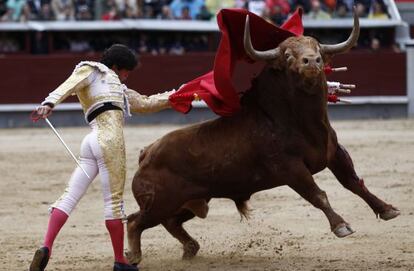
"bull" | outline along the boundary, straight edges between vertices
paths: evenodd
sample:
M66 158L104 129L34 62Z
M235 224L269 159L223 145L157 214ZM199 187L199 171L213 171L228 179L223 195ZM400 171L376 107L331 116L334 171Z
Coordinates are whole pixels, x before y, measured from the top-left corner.
M332 209L325 192L320 189L313 179L313 175L328 167L342 185L363 199L378 217L384 220L392 219L400 214L399 210L380 199L370 192L356 173L350 156L344 147L338 143L336 133L330 124L327 112L327 81L322 67L336 54L344 53L356 44L359 34L359 19L354 13L354 24L352 32L346 41L333 45L323 45L313 38L304 36L288 38L275 49L261 51L255 50L250 39L249 17L245 18L244 47L249 57L257 61L265 61L266 65L261 72L252 82L251 88L241 97L241 111L231 117L221 117L171 132L147 147L140 155L140 166L133 179L132 191L141 210L128 216L129 261L137 264L141 259L141 235L144 230L160 224L183 245L183 258L191 258L196 255L200 247L197 241L188 234L181 224L197 216L205 219L208 212L208 203L211 198L231 198L242 216L248 216L247 202L253 193L283 185L287 185L326 215L332 232L338 237L346 237L354 232L348 223Z

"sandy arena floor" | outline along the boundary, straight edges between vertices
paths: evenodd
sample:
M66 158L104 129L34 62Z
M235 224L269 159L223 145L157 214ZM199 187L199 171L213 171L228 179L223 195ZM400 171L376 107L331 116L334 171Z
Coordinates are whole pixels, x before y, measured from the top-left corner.
M209 215L206 220L195 219L185 225L189 232L200 242L201 248L197 257L191 261L181 261L181 245L160 226L143 233L143 253L142 270L352 270L414 270L414 120L394 120L390 121L368 121L334 122L340 141L351 152L358 174L364 178L368 188L379 197L399 208L402 213L400 217L387 222L378 220L366 204L339 184L330 172L324 171L315 176L320 187L327 192L331 204L357 232L343 239L336 238L330 231L328 223L322 212L316 209L290 189L283 187L255 194L250 205L254 209L251 220L241 222L233 203L229 200L217 199L211 202ZM62 192L74 166L72 161L49 129L14 129L0 131L0 270L27 270L34 251L41 243L48 219L48 207ZM103 221L103 206L99 180L95 180L55 242L54 253L47 270L112 270L112 248ZM125 128L127 147L128 173L125 195L128 213L135 211L137 207L130 190L131 179L136 169L139 149L178 126L142 126ZM68 144L77 154L83 136L87 134L88 128L59 129Z

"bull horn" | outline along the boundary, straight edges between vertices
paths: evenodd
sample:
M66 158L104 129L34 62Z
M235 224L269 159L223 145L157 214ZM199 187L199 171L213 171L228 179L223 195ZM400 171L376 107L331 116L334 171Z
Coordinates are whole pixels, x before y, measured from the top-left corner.
M347 40L341 43L333 45L327 45L321 44L321 49L324 54L328 54L332 55L346 52L347 51L353 47L357 42L359 35L360 31L359 20L356 10L356 9L355 5L353 10L354 16L354 22L353 29L350 35Z
M258 51L254 49L251 40L250 30L249 15L247 15L246 18L244 33L244 47L247 54L251 59L256 60L272 60L278 57L279 53L279 48L277 48L265 51Z

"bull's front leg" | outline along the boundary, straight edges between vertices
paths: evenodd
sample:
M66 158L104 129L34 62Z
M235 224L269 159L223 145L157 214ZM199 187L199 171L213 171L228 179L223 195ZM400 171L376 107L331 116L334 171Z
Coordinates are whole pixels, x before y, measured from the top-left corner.
M371 208L377 216L378 216L382 219L387 220L397 217L401 212L396 208L391 205L386 203L380 199L370 192L364 184L363 179L359 178L356 173L354 167L352 160L350 156L346 150L342 145L338 144L338 146L334 156L329 162L328 167L344 187L361 197Z
M332 209L328 200L326 193L320 189L314 181L313 177L309 171L304 165L299 162L289 170L289 180L287 184L290 187L317 208L323 211L329 221L332 232L338 237L344 237L349 235L354 232L348 223L344 221L344 219Z

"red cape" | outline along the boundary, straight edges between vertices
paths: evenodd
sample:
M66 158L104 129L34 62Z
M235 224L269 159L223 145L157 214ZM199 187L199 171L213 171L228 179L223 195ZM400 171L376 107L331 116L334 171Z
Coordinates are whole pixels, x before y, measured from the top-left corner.
M254 63L246 54L243 45L244 28L246 15L248 14L250 18L250 25L253 47L258 50L268 50L276 47L283 41L289 37L294 36L298 36L303 34L302 16L302 10L298 9L280 28L266 21L262 18L244 9L222 9L217 16L217 22L222 35L219 47L216 56L213 70L183 85L178 91L171 95L169 99L172 106L175 110L184 113L188 113L192 108L191 103L196 96L205 101L211 110L217 114L223 116L229 116L240 110L239 95L232 81L235 65L239 61Z

